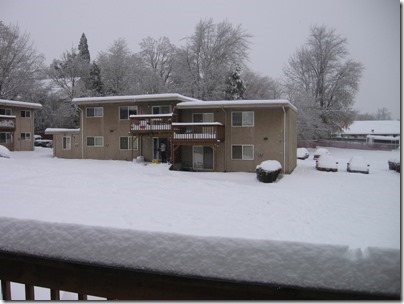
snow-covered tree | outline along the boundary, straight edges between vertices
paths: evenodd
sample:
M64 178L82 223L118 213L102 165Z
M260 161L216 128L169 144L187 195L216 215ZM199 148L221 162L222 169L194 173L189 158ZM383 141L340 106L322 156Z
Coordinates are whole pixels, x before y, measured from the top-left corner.
M11 25L7 26L0 21L0 99L25 99L35 87L35 82L38 78L43 66L43 56L38 54L33 44L30 40L29 34L25 33L21 33L19 27L16 25Z
M177 51L173 75L174 81L181 89L187 95L204 100L213 99L222 99L225 88L225 81L235 62L239 62L241 66L248 57L249 40L251 36L244 31L241 26L234 26L226 21L216 24L211 19L198 22L194 34L190 37L186 38L186 45Z
M391 114L389 110L385 107L381 108L380 108L377 110L376 117L377 120L391 120Z
M91 85L90 89L91 89L92 94L90 95L102 96L104 93L104 86L101 77L101 73L100 69L96 63L94 61L91 66L90 72L90 76L89 78Z
M171 43L167 37L162 37L157 40L147 36L140 44L141 50L140 55L143 61L145 69L144 73L146 74L148 88L147 91L151 93L160 93L169 91L172 83L171 77L173 66L175 51L175 46Z
M282 94L282 86L279 81L274 80L267 76L263 76L250 70L245 70L242 74L243 79L246 86L246 90L244 94L245 99L251 99L249 100L260 99L277 99L281 98Z
M89 64L90 64L90 53L89 51L87 39L84 33L83 33L80 39L78 47L79 56L86 62Z
M246 87L243 80L242 79L240 73L242 68L238 65L236 65L234 69L230 74L225 83L226 84L225 95L225 99L230 100L239 100L244 99L244 92L246 91Z
M311 130L313 136L320 134L327 134L338 131L350 125L354 117L354 113L352 107L354 103L354 98L358 90L363 67L361 63L348 59L347 40L337 35L333 29L328 29L324 26L316 26L311 29L311 33L306 44L302 47L289 59L288 66L284 69L285 79L285 89L290 99L299 109L298 120L308 119L312 120L303 123L307 126L305 132ZM313 113L312 115L303 115L302 112ZM321 119L314 119L313 115L317 115ZM304 132L300 128L298 132ZM326 132L318 132L322 130Z
M141 74L139 72L142 68L142 63L141 59L130 51L125 40L123 39L118 39L112 44L106 52L100 52L100 53L97 59L97 64L101 70L101 78L104 85L104 90L105 94L110 95L135 94L139 93L139 83L141 79Z

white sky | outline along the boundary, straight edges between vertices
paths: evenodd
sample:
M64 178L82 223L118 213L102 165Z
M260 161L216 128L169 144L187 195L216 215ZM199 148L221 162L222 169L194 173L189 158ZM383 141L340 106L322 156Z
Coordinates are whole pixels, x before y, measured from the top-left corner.
M355 108L363 112L375 113L378 108L387 107L395 120L400 116L400 2L396 0L227 0L0 0L0 19L7 24L18 24L21 30L29 32L39 52L44 54L48 63L61 56L63 52L77 46L82 33L86 34L92 59L95 59L100 51L105 51L117 38L125 38L132 52L138 52L141 40L149 36L157 39L165 35L176 47L184 44L182 38L192 35L196 25L201 19L212 18L216 22L227 20L234 25L240 24L252 36L249 67L255 72L275 78L282 78L282 70L289 58L307 39L312 25L325 25L336 30L341 36L347 38L351 58L364 64L365 68L356 100Z

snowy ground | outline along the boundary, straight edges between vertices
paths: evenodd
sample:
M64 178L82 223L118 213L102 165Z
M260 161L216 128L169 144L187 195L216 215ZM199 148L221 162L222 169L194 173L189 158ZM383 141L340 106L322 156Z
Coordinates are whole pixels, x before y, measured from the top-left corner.
M100 228L126 229L124 231L167 233L174 235L221 238L237 240L233 245L237 247L244 239L247 243L260 240L266 243L276 241L325 246L331 245L344 246L351 252L364 252L372 247L400 250L400 174L388 169L387 160L401 158L398 151L370 151L328 148L339 163L337 173L320 172L315 169L314 150L310 150L310 157L306 160L298 160L298 166L291 175L285 175L274 184L259 184L254 173L202 173L169 171L166 164L141 164L122 161L74 160L52 158L52 149L36 148L35 152L11 152L11 159L0 158L1 215L4 225L0 229L7 229L7 223L14 225L13 219L39 220L47 223L74 224L78 227L89 226ZM370 164L370 174L347 173L346 164L353 155L363 156ZM25 226L30 227L29 220Z

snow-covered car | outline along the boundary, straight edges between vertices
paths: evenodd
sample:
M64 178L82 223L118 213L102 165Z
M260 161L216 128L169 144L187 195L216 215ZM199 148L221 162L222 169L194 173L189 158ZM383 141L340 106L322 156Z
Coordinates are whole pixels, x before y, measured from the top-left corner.
M309 156L309 151L305 148L297 148L297 158L300 159L304 160L308 158Z
M332 156L328 154L324 154L320 156L319 156L316 161L316 169L322 171L333 172L337 172L338 170L338 163L333 156Z
M39 135L34 135L34 145L36 146L47 147L52 148L53 146L53 142L52 140L44 139Z
M370 165L365 161L363 157L357 156L353 156L347 164L347 171L349 172L360 173L369 174L369 167Z
M313 159L315 160L319 158L322 155L328 155L330 154L328 150L325 148L319 148L315 151Z

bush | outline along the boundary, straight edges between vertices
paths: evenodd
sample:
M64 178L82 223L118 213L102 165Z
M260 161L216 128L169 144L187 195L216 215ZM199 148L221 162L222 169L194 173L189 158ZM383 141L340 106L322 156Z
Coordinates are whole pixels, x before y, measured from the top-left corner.
M390 170L395 170L396 172L400 172L401 170L401 165L400 160L388 160L389 171Z
M282 169L282 168L279 162L274 160L268 160L270 161L265 161L256 167L257 179L261 182L266 183L270 183L275 182L279 175Z

